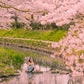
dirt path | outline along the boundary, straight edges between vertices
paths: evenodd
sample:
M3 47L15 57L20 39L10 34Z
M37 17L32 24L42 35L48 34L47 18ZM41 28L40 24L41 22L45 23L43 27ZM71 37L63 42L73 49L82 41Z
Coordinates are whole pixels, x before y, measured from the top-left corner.
M39 41L47 43L52 43L50 44L55 43L57 42L49 41L39 40L33 39L21 38L17 38L5 37L0 37L1 38L13 39L24 40L30 40L35 41Z

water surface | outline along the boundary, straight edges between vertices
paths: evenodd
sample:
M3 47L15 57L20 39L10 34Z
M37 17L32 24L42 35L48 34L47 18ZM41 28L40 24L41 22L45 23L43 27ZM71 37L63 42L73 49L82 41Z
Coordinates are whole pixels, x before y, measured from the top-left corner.
M5 81L1 83L0 84L67 84L69 79L69 75L53 74L50 72L50 67L46 67L42 66L39 67L39 65L36 65L37 69L41 69L40 70L44 72L42 73L37 74L35 73L26 73L25 71L27 67L26 63L25 65L24 63L22 66L22 71L20 71L20 76L17 76L13 78L6 82Z
M47 67L44 66L36 65L37 69L43 71L43 73L38 74L30 73L26 73L25 70L27 69L27 65L25 62L22 66L22 70L20 72L20 76L12 77L8 78L10 79L2 82L0 82L0 84L84 84L84 77L78 77L80 76L74 77L70 77L69 74L52 74L50 71L50 67L46 66ZM21 51L25 52L23 51L27 51L30 52L31 50L31 53L36 52L38 54L40 54L44 56L48 56L51 54L42 52L29 49L26 49L16 48L12 46L10 47L18 50Z

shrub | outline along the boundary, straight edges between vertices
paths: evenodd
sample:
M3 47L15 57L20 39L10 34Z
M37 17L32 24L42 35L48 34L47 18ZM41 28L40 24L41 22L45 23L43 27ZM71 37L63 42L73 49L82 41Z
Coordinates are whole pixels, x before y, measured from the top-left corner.
M48 24L43 25L39 22L31 22L30 26L31 26L33 30L38 29L46 30L51 29L55 29L57 27L56 24L57 23L50 23L52 24L46 23Z
M43 27L43 25L39 22L33 22L35 23L31 22L30 26L31 26L33 30L38 29L44 28Z
M35 22L31 21L30 27L31 26L33 30L39 29L46 30L52 29L63 30L68 30L70 28L70 24L71 24L71 25L75 23L73 22L68 24L65 24L61 26L56 26L56 23L50 23L52 24L48 23L44 25L43 25L39 22Z
M51 25L52 29L56 28L56 26L57 28L56 23L51 23Z
M12 56L12 58L13 64L15 68L20 68L21 64L22 65L24 61L24 56L19 54L14 55L16 56ZM17 65L18 65L18 66L17 67Z
M56 26L56 29L59 30L68 30L70 28L70 24L65 24L61 26Z
M13 25L10 27L15 28L15 27L18 28L23 28L25 25L25 23L21 22L17 22L17 24L14 22L10 23Z
M70 28L70 24L64 24L64 26L63 24L61 28L64 30L68 30Z
M50 23L52 24L47 23L45 27L46 30L51 29L55 29L57 27L56 24L57 23Z

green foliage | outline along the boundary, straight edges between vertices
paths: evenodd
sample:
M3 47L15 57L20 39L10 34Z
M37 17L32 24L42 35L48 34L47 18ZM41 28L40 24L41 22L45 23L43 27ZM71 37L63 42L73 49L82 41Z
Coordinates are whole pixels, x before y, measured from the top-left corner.
M52 30L53 29L55 29L57 27L56 24L57 23L51 23Z
M75 30L74 33L76 34L78 31L79 30Z
M72 52L75 53L75 49L73 47Z
M12 59L13 66L16 68L20 68L21 64L25 63L24 62L24 55L17 51L13 50L9 48L5 48L5 49L1 47L0 48L0 63L7 65L10 65Z
M14 22L10 23L13 25L10 27L15 28L15 27L18 28L24 28L25 24L22 22L17 22L17 24Z
M69 47L65 47L64 50L67 50L68 48Z
M51 43L47 43L40 41L29 40L25 40L15 39L3 38L5 39L0 38L0 42L4 41L4 43L10 43L16 45L23 45L27 47L27 46L32 47L39 47L41 48L52 49L47 46L52 44Z
M12 73L10 74L14 73L14 70L13 69L9 67L10 60L12 60L14 68L17 69L21 67L21 66L24 62L24 57L30 57L34 59L34 62L38 61L36 60L40 61L38 60L42 61L43 60L48 62L49 64L51 62L57 64L55 63L59 64L57 63L62 64L63 64L60 60L54 59L49 58L51 57L45 56L42 54L40 54L36 52L32 52L31 50L29 51L22 51L24 52L16 50L15 49L5 48L0 47L0 53L1 53L0 56L1 57L0 60L2 60L2 62L0 62L1 63L3 64L0 66L0 70L4 70L6 74L7 73ZM7 59L8 61L5 63L3 63L3 61L2 57L6 60ZM46 63L43 65L47 65L48 66ZM41 62L40 62L41 64L43 63ZM3 54L6 53L5 55ZM2 54L1 52L2 51ZM4 56L3 57L3 55L4 55ZM7 57L7 58L6 58L6 57Z
M57 42L61 39L62 39L65 34L67 31L63 30L58 30L56 29L48 35L46 39L52 41L57 41Z
M51 30L43 30L45 31L39 30L27 30L21 29L17 28L19 29L11 29L10 31L6 30L0 30L0 36L3 37L9 37L22 38L35 39L43 40L50 41L57 41L57 42L61 39L62 39L66 32L67 34L67 31L65 30L60 30L54 29L53 31Z
M68 24L72 25L75 25L75 22L71 22Z
M4 71L5 70L5 66L6 67L8 66L5 64L1 64L0 67L0 71ZM1 62L0 61L0 63L1 63Z
M70 28L70 24L65 24L61 26L57 26L57 29L60 30L68 30Z
M83 60L82 59L78 59L79 64L80 63L83 63Z
M81 53L84 53L84 50L81 50L77 52L79 56L83 54Z
M46 30L58 28L57 29L59 28L56 26L56 23L50 23L52 24L46 23L48 24L43 25L39 22L31 22L30 26L31 26L33 30L41 29L42 30Z
M52 29L52 30L56 28L57 28L56 23L52 23L50 24L48 23L44 25L44 29L47 30Z
M8 73L13 74L15 73L15 70L13 68L10 68L6 69L4 73Z
M36 29L40 29L44 26L39 22L35 22L33 23L32 21L30 25L34 31Z
M43 26L45 28L42 28L46 30L51 29L51 24L48 23Z

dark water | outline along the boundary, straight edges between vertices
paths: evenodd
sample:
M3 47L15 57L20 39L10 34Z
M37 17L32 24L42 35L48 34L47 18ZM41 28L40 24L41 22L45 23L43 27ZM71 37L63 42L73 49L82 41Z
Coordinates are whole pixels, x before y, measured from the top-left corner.
M36 65L37 69L43 71L43 73L37 74L30 73L26 73L25 71L27 68L27 66L25 62L22 66L22 70L20 72L20 76L12 77L8 78L10 79L2 82L0 82L0 84L84 84L84 77L78 77L80 76L74 77L70 77L69 74L52 74L50 71L50 67L45 66L47 67ZM42 53L38 51L37 53L39 53L45 56L45 55L49 56L49 54L43 53L42 51ZM22 49L18 49L22 51L24 51ZM27 50L25 49L24 49L25 52ZM32 52L34 52L33 49Z

